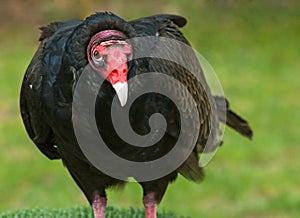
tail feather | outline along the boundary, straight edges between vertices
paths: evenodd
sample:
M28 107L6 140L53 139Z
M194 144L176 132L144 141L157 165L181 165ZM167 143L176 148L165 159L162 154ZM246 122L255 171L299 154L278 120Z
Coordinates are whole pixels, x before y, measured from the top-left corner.
M253 132L247 121L238 115L229 108L229 104L228 100L223 97L219 96L214 96L215 101L217 106L217 110L220 121L224 123L238 132L244 136L250 139L252 139L253 135Z
M199 158L197 153L196 152L192 152L188 158L184 163L178 170L179 173L187 179L196 182L200 182L202 181L204 177L204 173L202 168L199 164Z

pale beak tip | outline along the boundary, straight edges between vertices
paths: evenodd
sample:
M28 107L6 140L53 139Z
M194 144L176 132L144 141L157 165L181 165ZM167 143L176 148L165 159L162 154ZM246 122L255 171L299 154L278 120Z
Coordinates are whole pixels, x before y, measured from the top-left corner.
M127 99L121 100L122 99L118 99L120 100L121 107L124 107L126 105Z
M118 82L112 85L115 90L121 105L123 108L126 105L128 96L128 86L127 82Z

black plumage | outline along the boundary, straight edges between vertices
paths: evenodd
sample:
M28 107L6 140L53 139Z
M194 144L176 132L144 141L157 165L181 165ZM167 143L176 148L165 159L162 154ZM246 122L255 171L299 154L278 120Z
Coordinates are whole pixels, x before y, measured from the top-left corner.
M21 90L20 103L21 114L28 134L42 153L51 159L61 159L78 185L84 193L90 203L94 207L95 217L103 217L102 212L97 211L97 203L105 207L105 189L112 186L122 185L124 181L105 174L91 164L79 147L74 133L72 119L72 105L74 89L83 70L92 70L89 66L87 48L92 37L99 32L105 30L116 30L122 32L128 40L137 37L165 37L177 40L189 46L189 42L178 29L186 24L185 18L175 15L156 15L127 22L114 14L105 12L92 15L85 20L78 20L52 23L47 26L41 28L40 45L25 73ZM137 133L143 135L150 132L148 121L152 114L159 113L163 115L167 122L167 128L163 138L153 146L147 147L135 147L128 144L121 139L114 130L110 116L112 100L116 93L109 82L105 81L99 90L95 108L95 114L98 128L101 135L112 151L118 155L129 160L140 162L154 160L168 153L178 138L180 130L184 129L186 136L195 130L199 132L198 138L193 150L186 161L171 173L161 178L151 181L140 182L144 191L144 203L146 208L153 203L158 204L161 200L169 183L176 179L178 173L194 181L201 181L203 177L202 167L198 164L199 160L198 153L202 152L206 143L210 143L213 151L221 142L218 137L220 133L219 122L225 123L246 137L252 138L252 131L246 121L230 110L228 102L225 98L218 96L213 97L206 82L200 66L194 61L193 69L199 72L201 83L189 72L178 64L164 59L146 57L128 62L129 70L127 78L131 79L138 75L149 72L160 72L173 77L185 86L197 104L188 101L184 93L170 82L161 81L161 86L174 91L174 96L187 110L182 114L176 109L176 105L165 96L153 93L149 93L138 98L130 108L130 124ZM180 116L188 120L193 120L190 114L191 107L196 107L199 114L200 123L194 126L181 127ZM197 58L192 54L181 54L185 62ZM156 51L155 39L146 46L151 47L152 51ZM138 45L132 44L133 52L142 49ZM153 213L148 211L147 218L154 217ZM172 56L172 47L165 54ZM208 141L210 133L214 141ZM134 89L134 85L131 86L129 80L129 89ZM217 112L218 116L213 116L213 111ZM117 109L122 111L122 106ZM95 85L91 84L91 90Z

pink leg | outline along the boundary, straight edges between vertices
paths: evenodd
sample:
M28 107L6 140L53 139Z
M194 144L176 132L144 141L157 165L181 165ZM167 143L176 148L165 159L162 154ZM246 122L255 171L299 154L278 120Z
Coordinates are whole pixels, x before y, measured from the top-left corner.
M94 213L94 218L105 218L106 201L106 198L104 197L100 197L100 195L96 194L94 198L94 200L92 206Z
M143 197L143 203L145 208L145 212L146 218L156 218L156 214L157 202L154 197L154 193L149 193Z

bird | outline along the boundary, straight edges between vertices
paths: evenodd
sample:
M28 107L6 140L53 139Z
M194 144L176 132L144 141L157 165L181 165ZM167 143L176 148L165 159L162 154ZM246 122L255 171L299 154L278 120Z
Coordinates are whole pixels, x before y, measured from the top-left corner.
M191 48L191 44L185 37L180 29L186 25L187 20L180 15L166 14L158 14L127 21L111 12L97 12L84 19L54 22L41 27L40 44L24 75L20 93L20 112L27 133L38 149L48 158L52 160L61 159L64 165L91 205L95 218L105 218L105 210L107 203L106 189L123 186L127 181L121 177L115 176L95 165L83 150L76 129L82 130L83 144L90 144L91 125L86 117L90 116L95 120L98 133L111 151L120 157L135 163L146 163L150 165L149 169L139 172L131 172L130 167L123 177L132 176L143 187L143 202L146 218L155 218L157 207L161 201L169 184L176 180L178 174L195 182L201 182L204 177L203 167L199 162L199 156L203 153L214 151L222 144L220 124L224 123L245 137L251 139L254 133L247 121L231 110L228 100L223 96L213 94L207 82L201 67L194 52L183 52L181 48ZM143 136L155 132L146 140L139 140L140 146L135 146L120 137L115 129L111 115L112 111L116 111L116 120L123 118L126 109L130 126L136 134ZM155 168L150 163L155 160L167 156L177 143L181 145L179 157L186 158L173 167L172 159ZM90 111L87 106L92 97L76 97L75 93L80 87L95 96L94 106ZM103 165L111 166L113 172L121 173L119 167L113 164L113 158L102 157L102 147L94 154L100 154ZM146 175L157 172L170 163L173 168L165 174L143 179L140 174ZM136 90L142 90L153 86L153 90L133 99L132 94ZM166 126L162 127L153 116L158 113L164 117ZM88 82L79 82L83 75L87 75ZM168 95L154 91L161 88L167 91ZM187 63L188 66L183 66L170 58L178 58L178 62ZM153 72L161 79L146 77ZM152 139L156 134L162 134L160 140ZM123 123L119 121L118 128L124 130ZM75 111L79 108L83 109L81 113ZM170 46L175 41L176 46ZM190 150L186 144L191 144ZM180 134L184 139L180 141ZM144 146L149 143L154 145Z

